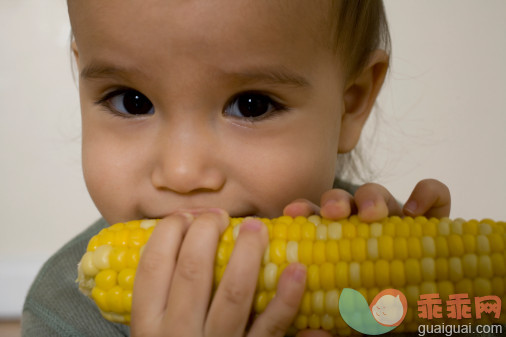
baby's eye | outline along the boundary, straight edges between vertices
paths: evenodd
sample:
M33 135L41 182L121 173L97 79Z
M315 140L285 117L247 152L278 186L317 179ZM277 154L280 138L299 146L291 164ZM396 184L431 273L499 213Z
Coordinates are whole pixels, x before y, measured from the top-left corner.
M224 113L227 115L240 118L246 118L255 119L265 117L274 111L285 110L286 108L281 104L275 101L265 94L253 92L246 92L237 95L226 105Z
M99 103L105 105L114 112L123 115L150 115L154 113L154 107L150 100L140 92L132 89L120 89L107 94L104 98L99 101Z

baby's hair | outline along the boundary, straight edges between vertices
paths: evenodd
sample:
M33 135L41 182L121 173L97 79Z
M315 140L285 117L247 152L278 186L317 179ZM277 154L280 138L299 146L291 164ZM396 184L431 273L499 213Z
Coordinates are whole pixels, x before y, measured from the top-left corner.
M384 7L382 0L343 0L339 1L332 1L332 11L335 19L332 22L332 38L334 50L338 53L342 60L347 81L352 79L360 73L367 63L373 51L379 49L383 49L390 55L390 35Z
M391 52L391 39L384 7L382 0L342 0L340 1L332 1L332 12L333 16L332 25L332 47L340 58L345 72L345 80L350 81L360 74L368 62L370 57L374 50L381 49L386 51L389 56ZM360 140L357 147L348 153L340 154L336 174L340 180L359 182L374 180L373 172L361 149Z

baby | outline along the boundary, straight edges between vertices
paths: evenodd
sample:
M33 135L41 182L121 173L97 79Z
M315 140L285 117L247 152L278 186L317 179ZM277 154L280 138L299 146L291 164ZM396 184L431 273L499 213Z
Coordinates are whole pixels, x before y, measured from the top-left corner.
M252 219L242 225L229 266L215 295L211 300L213 261L218 240L230 217L320 214L334 220L356 214L365 221L378 220L388 215L449 216L450 196L447 187L434 179L419 182L403 208L383 186L371 183L357 187L341 180L344 170L342 157L351 152L356 146L389 68L388 30L381 1L284 0L68 0L73 36L72 48L78 68L82 121L82 153L84 177L91 197L103 217L55 255L42 270L28 296L23 317L24 336L92 335L104 336L283 336L296 314L305 284L305 268L298 264L288 265L280 279L277 295L252 325L247 325L261 258L267 244L267 231L260 221ZM75 283L75 267L89 238L108 224L142 218L162 218L145 248L135 280L131 328L104 321L90 302L78 293ZM326 336L327 332L306 330L299 336ZM54 275L56 264L69 274Z

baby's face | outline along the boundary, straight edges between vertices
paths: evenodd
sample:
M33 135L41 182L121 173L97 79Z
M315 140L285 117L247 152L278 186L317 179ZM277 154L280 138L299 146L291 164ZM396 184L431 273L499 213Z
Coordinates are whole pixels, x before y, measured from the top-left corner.
M331 188L335 171L343 106L343 82L338 58L328 47L328 2L253 0L176 1L160 0L71 0L69 10L75 36L82 112L82 144L84 176L91 196L103 216L110 222L141 218L159 218L181 208L221 207L232 216L256 215L272 217L280 215L285 205L297 198L306 198L318 204L322 193Z

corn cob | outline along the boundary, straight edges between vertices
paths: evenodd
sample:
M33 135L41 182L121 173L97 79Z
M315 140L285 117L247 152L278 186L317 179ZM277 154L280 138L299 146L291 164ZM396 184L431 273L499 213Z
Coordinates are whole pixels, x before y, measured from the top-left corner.
M404 322L395 331L415 331L422 322L417 313L419 294L439 293L443 303L450 294L467 293L473 304L473 296L497 295L506 304L506 223L489 220L442 219L419 217L388 217L382 221L369 224L359 221L357 216L338 221L332 221L315 216L294 218L283 216L275 219L261 219L268 228L270 240L259 276L253 307L256 314L263 312L275 293L278 278L285 267L292 262L300 262L307 266L306 290L291 332L307 328L320 328L341 334L348 334L352 332L340 315L338 300L342 289L351 288L359 291L369 303L383 289L394 288L400 290L407 297L408 309ZM116 224L104 229L91 239L78 267L79 289L95 301L103 316L108 320L128 324L130 319L132 292L136 269L142 250L158 220L143 220ZM243 218L231 218L230 224L220 240L215 260L215 288L219 283L231 254ZM500 320L492 321L504 323L506 305L503 305Z

